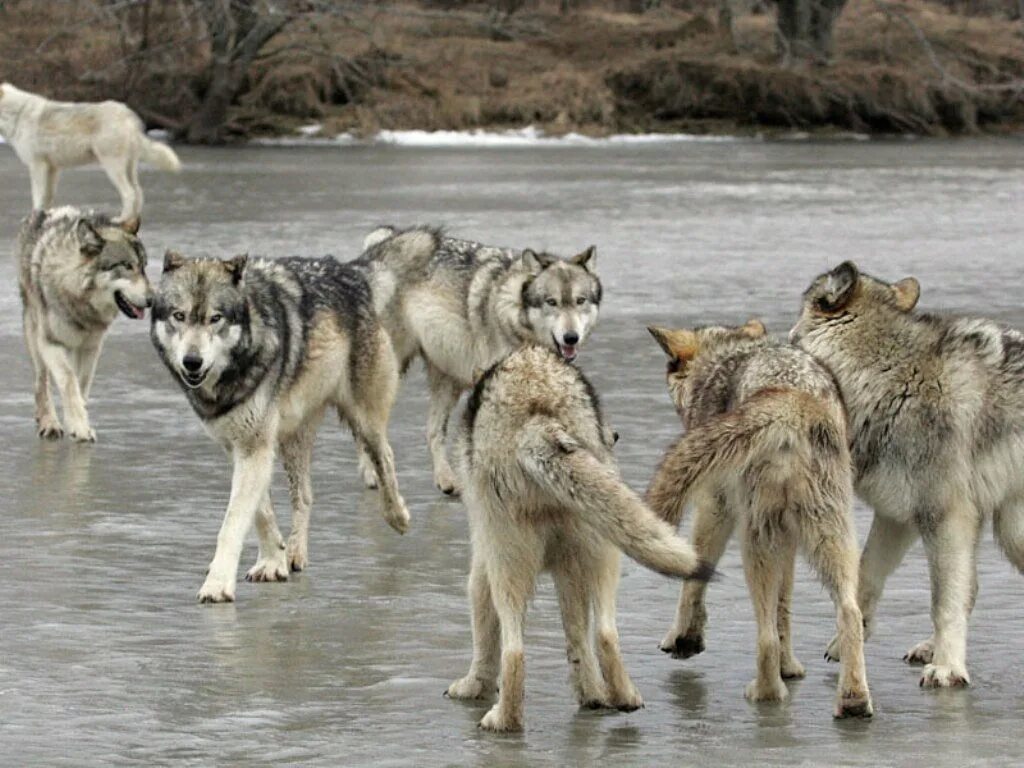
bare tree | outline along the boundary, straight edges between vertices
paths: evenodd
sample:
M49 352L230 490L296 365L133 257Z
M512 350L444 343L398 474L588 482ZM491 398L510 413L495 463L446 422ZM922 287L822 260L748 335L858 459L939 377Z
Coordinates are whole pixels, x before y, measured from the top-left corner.
M208 81L198 109L190 118L184 131L185 138L192 143L216 143L223 140L223 130L227 120L229 108L242 89L247 73L263 47L296 18L298 11L282 8L269 0L195 0L207 28L211 57L207 73Z
M833 53L833 30L847 0L775 0L778 7L777 36L780 56L786 65L808 64L825 65L831 60Z

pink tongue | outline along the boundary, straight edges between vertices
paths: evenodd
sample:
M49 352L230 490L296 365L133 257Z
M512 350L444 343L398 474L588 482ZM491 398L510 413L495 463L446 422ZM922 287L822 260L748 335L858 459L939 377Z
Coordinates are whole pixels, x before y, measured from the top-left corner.
M569 358L576 356L576 347L573 345L562 345L562 353L564 357Z
M145 314L144 308L140 308L138 307L132 306L132 310L135 318L140 319L144 318Z

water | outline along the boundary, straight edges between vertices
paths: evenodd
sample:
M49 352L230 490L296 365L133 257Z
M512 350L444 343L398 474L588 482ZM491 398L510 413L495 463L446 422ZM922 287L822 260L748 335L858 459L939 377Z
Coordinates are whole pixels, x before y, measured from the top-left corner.
M797 576L794 647L809 671L786 705L748 706L741 691L753 674L754 625L735 544L720 564L724 576L709 592L708 652L684 663L663 657L656 647L675 610L676 585L625 562L618 614L626 663L646 700L646 709L627 715L576 711L570 694L555 600L545 579L528 617L527 733L509 738L482 734L474 726L486 707L446 701L440 693L469 664L470 640L464 585L469 557L465 511L433 490L425 447L425 386L418 369L405 381L390 429L402 489L415 520L408 536L396 536L379 517L375 495L360 490L350 438L334 424L324 425L315 454L311 568L285 584L239 586L235 605L202 607L193 601L212 551L230 485L227 461L204 433L150 347L146 324L117 319L101 361L90 413L100 438L95 447L40 443L34 436L28 359L21 342L15 270L2 259L0 301L0 564L0 764L13 765L656 765L1019 765L1024 755L1018 729L1024 709L1024 667L1018 664L1024 632L1024 584L985 537L980 558L980 595L971 626L969 663L974 685L966 691L922 691L900 655L929 634L927 571L919 544L890 582L866 656L877 715L872 722L833 722L829 714L837 670L821 658L833 626L831 604L803 566ZM663 388L661 355L642 325L765 319L772 331L785 332L797 314L800 293L815 274L847 257L889 279L914 273L923 283L922 307L984 313L1024 326L1019 290L1024 203L1024 144L1007 141L689 144L467 151L388 148L182 150L183 175L145 174L147 205L143 231L156 277L163 252L355 254L362 235L376 223L430 221L490 242L574 250L596 242L607 298L600 327L580 357L622 438L617 451L627 480L641 488L679 427ZM0 239L9 244L29 200L27 174L7 148L0 148ZM115 194L99 171L66 173L58 199L111 207ZM283 526L289 514L282 476L273 489ZM865 535L870 513L858 507L858 530ZM243 556L242 573L256 557L254 540Z

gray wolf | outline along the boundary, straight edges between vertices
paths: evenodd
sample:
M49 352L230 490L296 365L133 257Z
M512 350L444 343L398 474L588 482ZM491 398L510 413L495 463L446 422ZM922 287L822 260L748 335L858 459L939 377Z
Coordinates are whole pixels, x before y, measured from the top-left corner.
M16 248L25 340L35 371L35 417L40 438L60 439L66 426L69 437L78 442L93 442L97 437L90 424L86 408L105 334L119 311L132 319L142 319L152 299L151 287L145 273L146 252L137 235L138 219L117 225L104 215L67 207L35 212L22 223ZM50 392L51 379L60 394L64 413L64 427L58 418Z
M620 549L650 569L678 577L706 579L712 571L696 557L689 544L672 533L621 480L612 453L613 433L605 426L596 394L582 374L551 348L530 345L513 352L481 377L467 403L460 440L464 493L471 528L472 562L468 588L472 615L473 660L467 675L447 688L449 698L479 699L494 694L500 670L500 698L479 724L485 730L510 731L522 729L524 682L523 624L536 579L543 569L552 573L562 613L572 683L581 706L634 710L643 702L622 664L615 618ZM596 638L591 634L591 610L596 614Z
M687 432L667 453L654 477L646 498L652 509L677 526L689 498L696 502L691 536L698 556L713 564L718 562L733 531L738 531L746 576L757 622L757 675L745 691L750 701L784 701L789 695L783 679L804 677L804 668L793 655L790 616L796 550L801 549L835 602L843 662L834 712L836 717L873 715L863 656L862 616L856 600L857 544L852 515L853 490L844 409L831 375L804 351L769 340L764 325L754 319L740 328L708 327L692 330L649 329L669 357L667 384ZM705 584L692 581L683 587L675 622L662 642L662 651L684 658L704 650Z
M593 246L568 259L529 250L520 252L447 237L433 229L413 228L402 235L392 227L382 227L367 236L364 253L357 261L369 274L377 310L390 334L403 371L417 355L424 360L430 394L427 432L436 486L446 494L457 493L457 483L445 453L448 420L462 392L472 386L474 378L524 342L550 346L567 360L574 360L597 320L602 296L601 282L596 273L596 250ZM373 485L372 473L363 472L367 483Z
M383 518L401 534L408 528L409 514L400 495L386 429L398 382L398 372L388 335L376 319L368 283L360 272L331 258L249 259L242 255L226 261L190 258L168 251L152 312L151 338L163 362L173 374L209 434L231 454L234 465L231 494L208 575L197 597L202 602L232 601L243 540L255 520L259 541L259 559L247 575L249 581L280 581L308 565L308 529L312 495L310 465L315 432L328 407L348 423L381 480ZM289 482L293 510L291 534L286 544L277 527L269 493L274 456L279 451Z
M857 493L874 509L875 517L861 558L859 600L868 634L886 581L917 537L923 540L931 574L933 636L908 650L905 661L925 664L920 682L923 687L967 686L966 647L968 621L977 593L976 552L983 521L991 516L996 540L1013 565L1024 571L1024 398L1024 334L985 319L944 318L915 311L921 286L912 276L890 284L860 272L854 263L846 262L815 279L804 295L801 315L790 337L832 370L849 412ZM834 642L827 652L833 659L841 656Z
M170 148L146 137L141 119L129 108L120 102L80 103L57 102L19 89L6 82L0 85L0 131L30 170L33 209L49 208L53 203L60 169L98 162L118 191L122 202L120 221L129 221L140 216L143 205L143 193L137 177L140 159L164 171L178 172L180 161Z

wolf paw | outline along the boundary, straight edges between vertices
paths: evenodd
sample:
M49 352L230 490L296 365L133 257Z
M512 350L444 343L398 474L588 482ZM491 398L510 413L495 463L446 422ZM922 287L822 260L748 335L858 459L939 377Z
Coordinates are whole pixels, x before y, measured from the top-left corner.
M379 480L376 472L371 465L367 461L364 465L361 461L360 468L360 474L365 488L372 490L379 488Z
M668 654L677 659L685 659L702 653L705 649L705 642L702 634L674 635L670 632L662 642L660 648L664 653Z
M481 720L478 727L484 730L494 732L517 732L523 730L523 725L521 717L507 713L503 713L500 704L495 704Z
M392 508L386 508L383 510L384 518L389 525L400 534L404 534L408 530L411 519L410 515L403 501L399 500Z
M235 586L233 582L213 578L208 576L202 587L197 594L197 598L200 603L219 603L234 602L235 596Z
M487 698L492 695L498 689L493 682L487 682L474 675L467 675L451 684L445 692L445 696L452 699L467 700Z
M794 657L782 660L780 667L781 677L784 679L801 679L805 677L806 673L804 666Z
M840 719L850 717L871 718L873 714L873 707L869 691L865 690L851 690L843 691L837 700L833 718Z
M770 682L764 682L758 678L752 681L747 687L745 691L745 696L749 702L782 702L788 699L789 693L781 678L777 678Z
M286 557L288 567L291 572L299 572L305 570L308 566L308 549L306 541L292 535L287 542Z
M446 465L435 470L434 479L435 485L443 494L451 496L456 496L460 494L460 490L455 475L451 468Z
M610 692L609 699L609 705L613 708L625 712L629 712L644 708L644 702L642 697L634 685L630 682L628 690Z
M924 668L919 684L923 688L967 687L970 682L966 669L929 663Z
M288 581L289 566L285 551L281 549L276 551L270 557L260 557L255 564L247 573L245 579L249 582L265 582Z
M825 660L832 662L840 662L840 641L838 635L835 635L826 648L824 656Z
M95 431L87 426L79 428L69 428L68 437L72 440L79 443L95 443L97 439Z
M37 431L38 437L45 440L58 440L63 437L64 431L59 422L54 419L45 418L38 420Z
M926 665L931 663L933 659L934 649L934 643L932 637L910 648L902 659L909 664L916 665Z

